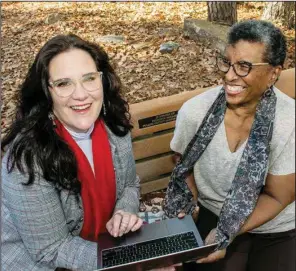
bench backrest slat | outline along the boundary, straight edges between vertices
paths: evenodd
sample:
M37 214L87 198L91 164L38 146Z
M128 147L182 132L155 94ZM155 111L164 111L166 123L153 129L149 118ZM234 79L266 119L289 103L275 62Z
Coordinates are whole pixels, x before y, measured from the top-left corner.
M148 138L144 138L133 142L133 148L134 156L136 160L145 158L160 154L165 153L170 151L170 147L168 143L169 142L170 142L173 136L173 131L169 132L168 132L161 134L156 134Z
M166 188L168 184L170 176L166 177L163 177L149 182L141 183L141 194L146 194L150 192L157 191Z
M161 131L172 128L174 128L175 120L178 111L184 102L192 97L197 95L207 90L208 89L199 89L194 91L186 92L170 96L159 98L154 99L130 105L130 110L132 117L134 127L132 131L132 137L136 138L139 136L155 133Z

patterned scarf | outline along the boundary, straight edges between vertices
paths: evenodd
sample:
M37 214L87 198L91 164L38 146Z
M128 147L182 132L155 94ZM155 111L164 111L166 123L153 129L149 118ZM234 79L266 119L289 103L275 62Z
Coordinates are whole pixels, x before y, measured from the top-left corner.
M266 176L270 148L269 144L271 140L275 115L276 101L276 96L271 86L262 96L257 106L255 117L250 133L247 144L244 150L230 189L224 202L218 221L216 239L218 243L218 249L222 249L228 246L238 233L241 227L254 209L256 204ZM166 215L170 218L175 217L182 211L188 214L192 214L197 203L193 201L193 196L185 181L186 177L191 173L195 164L201 156L214 136L219 126L222 122L224 118L227 106L226 105L225 90L222 88L218 96L204 118L198 130L186 148L181 160L176 165L172 173L164 202L164 210Z

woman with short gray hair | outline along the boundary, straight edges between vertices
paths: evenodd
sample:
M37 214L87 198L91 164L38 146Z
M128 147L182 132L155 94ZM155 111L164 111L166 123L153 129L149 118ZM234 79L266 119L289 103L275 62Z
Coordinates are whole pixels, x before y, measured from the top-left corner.
M199 260L197 264L184 265L184 270L263 271L290 271L295 270L295 101L277 89L274 85L280 75L286 56L286 41L281 31L269 22L253 20L236 23L230 30L225 53L217 57L217 66L224 79L223 86L216 87L187 101L179 111L171 147L180 157L172 175L167 192L164 209L169 217L182 216L182 210L191 210L191 214L196 208L192 200L197 200L199 211L197 226L206 244L218 242L218 249L207 257Z

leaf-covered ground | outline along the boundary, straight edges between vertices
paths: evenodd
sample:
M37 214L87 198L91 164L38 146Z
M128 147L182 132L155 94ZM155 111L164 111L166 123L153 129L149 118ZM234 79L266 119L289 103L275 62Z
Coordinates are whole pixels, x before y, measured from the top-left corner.
M219 79L214 66L215 52L204 45L183 37L183 23L185 18L207 19L207 8L205 2L102 2L98 3L86 2L16 2L14 3L2 3L1 18L2 22L1 53L2 104L1 113L1 126L3 135L11 121L15 107L18 86L23 80L30 65L41 46L50 38L58 34L74 33L86 39L99 43L99 37L106 35L124 36L124 43L100 43L110 56L111 61L122 81L124 94L129 103L134 103L157 97L172 95L180 92L213 85L218 83ZM260 19L265 2L247 2L238 4L238 20L251 18ZM295 47L294 30L287 30L279 25L283 30L289 41L289 56L286 67L295 67ZM171 54L160 54L159 49L160 45L168 41L175 41L181 46ZM58 19L55 23L48 23L49 19L56 15Z

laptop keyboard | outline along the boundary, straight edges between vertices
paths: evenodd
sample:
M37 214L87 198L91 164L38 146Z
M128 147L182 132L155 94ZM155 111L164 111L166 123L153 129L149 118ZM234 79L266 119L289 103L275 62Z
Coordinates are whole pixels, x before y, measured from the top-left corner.
M136 244L119 247L106 250L102 251L103 268L115 266L147 259L178 252L191 249L198 247L198 244L195 237L193 232L187 232L170 236L153 240L142 242Z

